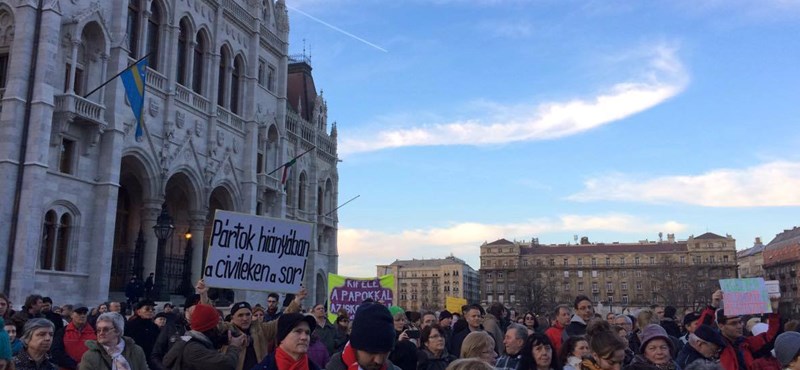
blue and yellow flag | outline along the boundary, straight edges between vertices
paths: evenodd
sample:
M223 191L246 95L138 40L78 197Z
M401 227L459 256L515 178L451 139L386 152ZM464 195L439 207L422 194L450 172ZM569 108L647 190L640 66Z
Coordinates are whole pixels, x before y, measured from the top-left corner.
M121 78L124 85L127 97L137 122L136 126L135 137L137 139L143 135L142 122L142 113L144 102L144 96L146 81L147 58L144 58L137 63L131 66L121 74Z

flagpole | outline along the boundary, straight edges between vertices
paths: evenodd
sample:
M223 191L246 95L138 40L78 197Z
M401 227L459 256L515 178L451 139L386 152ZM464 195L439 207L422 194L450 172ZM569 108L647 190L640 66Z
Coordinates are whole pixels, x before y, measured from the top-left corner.
M137 64L143 60L149 57L152 53L152 52L147 54L141 58L137 60L132 64L127 67L109 79L102 84L83 96L84 99L87 98L94 93L128 70L132 66Z
M316 148L316 146L312 146L312 147L299 155L293 158L289 161L283 164L267 174L267 175L271 175L280 169L284 167L293 161L301 157L306 154L312 150Z
M360 194L352 198L346 202L342 204L333 210L324 215L327 217L329 215L334 212L351 202L360 197Z

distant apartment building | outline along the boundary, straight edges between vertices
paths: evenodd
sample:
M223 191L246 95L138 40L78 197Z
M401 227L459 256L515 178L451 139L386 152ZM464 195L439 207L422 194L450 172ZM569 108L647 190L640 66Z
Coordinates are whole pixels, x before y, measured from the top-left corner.
M445 258L437 259L425 259L397 260L389 265L377 265L377 275L394 274L398 300L396 304L404 309L418 311L444 309L446 296L465 298L469 303L479 302L479 284L478 273L464 261L451 255Z
M800 228L794 226L792 229L784 231L776 235L774 239L767 244L763 253L764 269L765 278L769 280L778 280L780 288L781 294L779 310L784 317L795 317L800 316L800 295L798 295L798 282L797 271L800 266Z
M738 268L739 273L738 277L742 278L759 277L764 277L764 272L763 266L764 262L764 254L765 247L762 242L760 237L757 237L753 247L737 252Z
M570 304L577 295L586 295L596 303L606 307L604 311L620 312L624 308L642 307L655 303L667 304L679 307L701 307L707 303L718 284L717 279L736 277L737 265L735 241L730 235L724 236L706 233L699 236L690 236L687 240L676 241L673 234L667 234L667 240L651 241L646 240L633 243L590 243L586 237L577 245L540 245L536 239L530 242L513 242L502 239L480 246L481 265L480 269L481 301L485 304L499 302L519 310L544 313L557 304L565 303Z

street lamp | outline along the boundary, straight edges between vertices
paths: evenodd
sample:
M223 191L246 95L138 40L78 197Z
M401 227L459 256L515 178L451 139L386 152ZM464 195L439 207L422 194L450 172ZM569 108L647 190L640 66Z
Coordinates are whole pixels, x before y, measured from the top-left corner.
M184 254L183 274L181 283L180 292L186 297L194 293L191 281L192 267L192 253L193 255L192 235L189 229L184 235L186 243Z
M155 284L156 296L159 301L169 301L169 297L166 285L166 273L165 268L166 258L165 254L166 242L173 235L174 227L172 218L167 211L167 204L163 202L161 213L157 219L156 223L153 227L155 235L158 240L157 259L155 275L156 280Z

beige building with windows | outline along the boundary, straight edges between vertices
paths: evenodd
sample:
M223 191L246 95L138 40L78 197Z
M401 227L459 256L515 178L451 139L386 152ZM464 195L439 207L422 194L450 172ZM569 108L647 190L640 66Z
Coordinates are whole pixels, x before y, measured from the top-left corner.
M570 304L577 295L585 295L615 312L627 307L641 307L656 303L667 304L679 307L699 307L709 300L712 292L718 287L718 279L736 277L736 260L735 240L730 235L723 237L710 232L699 236L690 236L687 240L677 241L671 233L662 241L641 241L637 243L590 243L586 237L578 245L541 245L534 239L532 243L514 242L502 239L480 246L481 266L480 271L481 299L484 304L499 302L526 311L531 309L538 313L544 313L557 304L565 303Z
M62 1L0 1L0 193L0 288L19 304L32 291L52 297L55 302L94 305L120 295L131 275L146 276L163 265L164 291L176 295L199 277L215 209L312 222L315 231L303 283L315 301L325 300L328 273L337 271L337 233L338 160L336 124L328 125L326 103L315 87L308 59L289 57L289 20L285 0L154 0ZM144 135L135 138L135 119L119 78L85 98L89 91L148 54L143 113ZM152 229L163 208L171 215L174 232L161 249ZM291 168L286 185L281 184L282 171L269 172L312 147ZM265 292L235 292L235 298L263 302ZM219 290L211 294L233 299L234 292Z
M439 310L444 309L446 296L465 298L470 303L479 302L478 281L478 273L464 261L451 255L441 259L397 260L389 265L377 265L377 275L394 274L396 286L395 290L398 296L397 305L405 309L414 311Z

